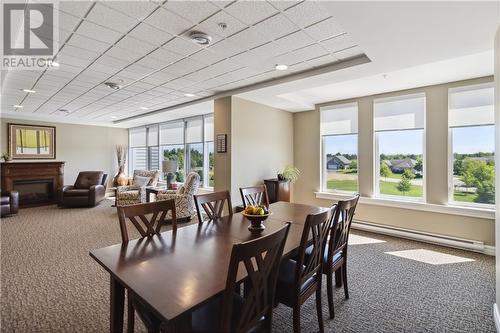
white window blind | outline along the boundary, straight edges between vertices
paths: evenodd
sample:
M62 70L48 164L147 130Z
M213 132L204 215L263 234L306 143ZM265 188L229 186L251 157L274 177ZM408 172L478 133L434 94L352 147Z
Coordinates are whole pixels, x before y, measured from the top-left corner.
M145 127L142 127L138 128L133 128L129 129L129 144L130 148L138 147L142 147L146 146L146 129Z
M205 125L205 129L204 133L205 141L214 141L214 121L213 116L206 116L204 119Z
M321 135L354 134L358 132L358 110L357 103L352 103L348 104L323 107L320 108L320 127Z
M157 146L158 144L158 127L157 125L155 126L148 127L148 146Z
M451 89L449 91L449 126L454 127L488 125L494 124L494 87L490 84L482 85L463 87Z
M193 143L202 142L203 140L203 135L202 127L203 123L202 118L195 118L197 119L192 119L187 121L186 132L186 143Z
M415 95L399 96L396 98L387 98L376 100L374 102L374 130L377 131L400 130L417 129L423 129L425 121L425 95L422 94Z
M160 145L165 145L184 144L184 121L177 121L175 122L166 123L160 125Z

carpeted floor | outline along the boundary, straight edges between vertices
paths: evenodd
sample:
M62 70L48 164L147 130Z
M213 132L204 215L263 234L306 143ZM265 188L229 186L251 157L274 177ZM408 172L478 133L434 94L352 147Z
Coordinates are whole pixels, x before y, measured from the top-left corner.
M495 270L493 257L390 237L354 231L353 243L350 247L348 276L350 285L350 300L344 300L341 288L336 293L336 320L328 320L325 292L323 305L326 332L494 332L492 313L495 291ZM120 237L115 208L110 207L112 201L106 201L98 207L89 209L59 209L53 206L21 210L18 216L1 220L1 332L107 332L109 325L109 275L87 255L89 250L119 243ZM302 308L302 332L318 332L314 296ZM281 305L275 311L273 326L275 332L292 332L291 310ZM433 264L418 261L387 253L415 249L436 251L417 254ZM439 254L448 254L474 260L437 265ZM386 241L378 243L359 244L371 239ZM143 331L143 327L138 325L136 331Z

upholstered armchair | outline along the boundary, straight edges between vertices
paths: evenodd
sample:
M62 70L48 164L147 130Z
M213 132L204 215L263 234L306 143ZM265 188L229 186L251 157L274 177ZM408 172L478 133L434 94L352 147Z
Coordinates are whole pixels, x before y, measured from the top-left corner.
M157 201L174 199L176 208L176 216L177 220L182 219L186 220L190 220L196 213L194 199L194 194L196 194L200 185L200 176L196 172L192 172L188 174L188 175L184 184L176 190L163 190L158 193L156 197Z
M152 171L144 170L134 170L133 177L129 182L129 185L117 187L116 194L116 206L123 206L142 203L146 202L146 187L154 187L157 185L160 174L159 170ZM149 181L145 184L140 184L139 179L145 177L149 178Z
M100 171L83 171L79 173L74 185L65 185L58 190L58 206L75 207L93 207L99 204L105 198L107 175Z

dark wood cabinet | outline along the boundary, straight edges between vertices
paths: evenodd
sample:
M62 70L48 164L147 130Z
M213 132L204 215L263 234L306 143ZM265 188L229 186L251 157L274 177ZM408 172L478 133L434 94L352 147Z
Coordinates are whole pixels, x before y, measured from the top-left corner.
M280 201L290 202L290 182L286 180L270 179L265 179L264 182L266 186L268 192L269 198L269 203L272 203Z

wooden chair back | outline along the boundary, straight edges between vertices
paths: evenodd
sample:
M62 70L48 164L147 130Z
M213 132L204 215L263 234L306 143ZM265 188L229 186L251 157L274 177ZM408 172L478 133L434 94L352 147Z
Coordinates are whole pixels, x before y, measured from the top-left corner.
M303 283L311 277L316 274L317 277L320 277L322 273L322 266L326 242L331 226L333 208L327 211L315 214L309 214L306 219L298 252L298 256L295 275L295 285L299 290ZM312 250L306 257L306 250L312 246Z
M244 206L257 206L264 205L269 208L269 201L268 196L267 189L265 185L257 185L259 186L240 188L240 192L242 200Z
M248 332L258 324L263 324L271 332L272 313L274 306L274 298L280 263L289 229L291 223L287 222L285 226L273 233L257 239L234 245L232 251L224 295L222 313L222 332ZM232 324L232 315L234 300L234 291L238 284L237 278L239 268L244 268L247 274L246 286L249 286L248 290L243 297L244 302L236 322ZM264 323L258 323L264 318Z
M145 237L150 237L156 234L159 234L162 223L166 220L167 214L170 210L171 214L172 231L177 231L177 225L175 205L175 201L173 198L172 200L168 200L124 206L118 206L117 208L122 238L122 243L127 243L129 238L126 220L128 218L139 232L142 238Z
M348 240L350 229L357 205L359 199L359 195L358 195L348 200L338 201L338 203L332 207L334 210L328 249L328 263L330 266L335 255L341 251L347 251Z
M213 220L222 216L224 208L225 203L227 202L228 214L232 215L233 213L230 194L228 190L224 191L203 194L195 195L194 196L198 219L198 222L201 223L208 221ZM207 215L208 219L206 220L203 219L203 211Z

